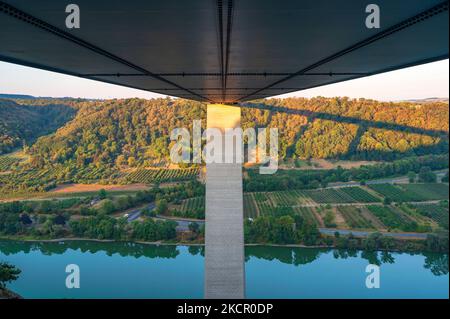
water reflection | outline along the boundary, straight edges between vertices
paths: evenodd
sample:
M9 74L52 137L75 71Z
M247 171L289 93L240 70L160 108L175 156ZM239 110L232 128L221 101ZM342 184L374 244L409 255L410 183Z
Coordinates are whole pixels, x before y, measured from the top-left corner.
M385 251L363 251L353 250L331 249L299 248L262 246L248 246L245 251L246 253L246 261L255 258L271 261L275 260L282 263L298 266L312 263L322 255L331 253L335 259L364 258L368 263L378 265L395 263L395 256L406 254L411 256L419 254L425 257L424 264L424 268L430 271L433 275L438 276L447 275L449 271L449 265L448 254L424 253L393 253ZM0 252L6 256L21 253L28 254L33 251L39 251L44 255L50 256L55 254L59 255L63 254L69 250L78 250L84 253L89 253L94 254L98 252L103 252L110 256L117 254L123 257L130 256L136 258L144 257L149 258L175 259L180 253L177 245L152 245L127 242L104 242L82 241L48 242L36 242L6 241L0 240ZM198 255L204 257L204 246L189 246L187 251L194 256Z

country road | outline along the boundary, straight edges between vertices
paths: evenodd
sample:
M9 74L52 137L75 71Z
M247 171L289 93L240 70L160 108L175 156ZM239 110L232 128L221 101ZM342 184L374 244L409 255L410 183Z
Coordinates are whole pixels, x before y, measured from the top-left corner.
M155 207L155 203L152 202L147 206L146 207L134 210L128 213L127 222L131 222L137 219L141 216L142 212L145 208L149 209L151 212L156 206Z
M185 231L189 230L189 224L193 223L197 223L200 227L205 224L204 220L191 219L183 218L170 217L166 216L158 215L157 214L156 219L172 221L175 221L177 224L176 230L179 231Z

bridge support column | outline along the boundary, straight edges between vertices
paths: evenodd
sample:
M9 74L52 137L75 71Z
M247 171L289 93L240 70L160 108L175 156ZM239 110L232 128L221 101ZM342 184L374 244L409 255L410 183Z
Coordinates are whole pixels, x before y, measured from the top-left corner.
M242 173L242 163L236 163L235 155L233 163L216 163L206 164L206 198L205 207L206 211L205 246L205 298L216 299L245 298L244 245L243 222L243 196ZM207 127L220 129L222 133L222 152L224 149L225 141L224 128L240 128L241 114L240 107L213 104L207 106Z

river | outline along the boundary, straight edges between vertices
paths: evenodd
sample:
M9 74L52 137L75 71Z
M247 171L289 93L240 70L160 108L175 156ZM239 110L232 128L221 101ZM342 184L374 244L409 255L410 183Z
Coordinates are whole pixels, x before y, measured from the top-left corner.
M0 240L0 261L7 261L19 267L22 271L20 278L7 286L12 290L27 298L203 298L203 248L198 246L152 245L129 243L105 243L82 241L72 241L57 243L37 243ZM248 298L449 298L448 254L446 254L348 251L329 249L275 247L266 246L246 247L246 294ZM67 275L65 271L68 264L77 264L80 270L80 289L67 289L65 283ZM370 264L380 265L380 288L368 289L366 285L366 267Z

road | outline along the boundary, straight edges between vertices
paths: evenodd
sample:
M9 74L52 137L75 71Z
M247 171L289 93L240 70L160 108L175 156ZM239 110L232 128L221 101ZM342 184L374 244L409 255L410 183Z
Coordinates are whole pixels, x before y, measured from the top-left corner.
M347 235L352 234L356 237L367 237L374 232L361 231L349 230L334 229L324 228L319 228L319 232L322 234L332 236L337 232L341 235ZM426 239L428 234L424 233L396 233L378 232L380 233L384 236L388 237L403 238L409 238Z
M145 208L150 210L151 211L156 207L155 204L156 203L150 203L149 205L144 208L140 208L132 211L128 213L128 215L127 222L131 222L137 219L141 216L142 212Z
M199 225L200 227L204 225L205 224L205 220L187 219L170 217L159 215L157 215L156 218L162 220L166 220L175 221L177 224L176 230L179 231L188 231L189 229L189 224L194 223L200 224Z

